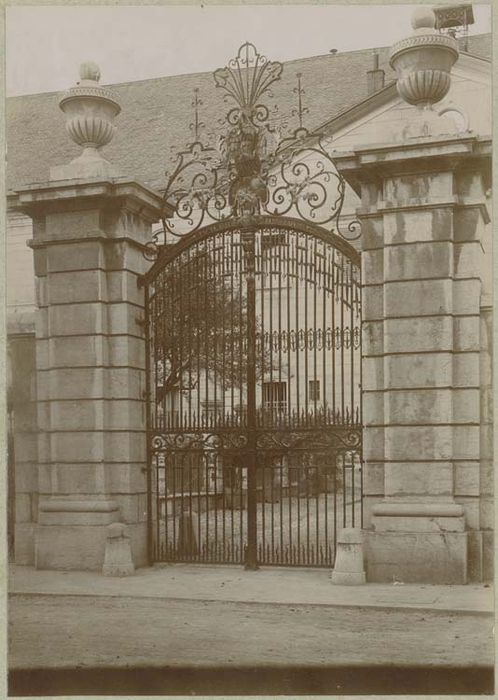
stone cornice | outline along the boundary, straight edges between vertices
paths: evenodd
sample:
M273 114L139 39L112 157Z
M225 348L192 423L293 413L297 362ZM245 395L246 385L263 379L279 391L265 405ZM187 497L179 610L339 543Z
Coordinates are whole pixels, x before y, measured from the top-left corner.
M334 154L334 160L337 168L356 192L360 193L361 185L374 182L380 185L383 179L395 174L415 174L455 170L466 162L476 167L481 160L483 167L489 167L491 156L491 139L487 137L479 137L472 133L442 137L420 138L407 140L401 143L379 144L357 148L352 152Z
M120 201L140 213L152 222L157 221L164 208L163 200L159 194L138 182L125 178L116 178L107 180L68 180L34 184L19 189L9 197L9 208L14 211L21 212L33 217L42 216L48 212L75 209L76 199L85 208L92 205L97 200Z

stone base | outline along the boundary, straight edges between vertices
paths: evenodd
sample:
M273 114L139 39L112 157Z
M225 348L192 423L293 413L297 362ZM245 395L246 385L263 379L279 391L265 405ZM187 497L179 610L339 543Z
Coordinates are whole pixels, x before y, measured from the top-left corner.
M105 526L81 526L54 525L50 526L38 526L35 541L35 565L36 569L101 571L103 566L107 531Z
M115 501L107 500L93 500L89 499L75 500L53 498L39 504L39 520L35 537L35 568L40 569L71 570L102 570L107 534L107 525L119 519L119 508Z
M467 584L467 532L421 532L365 531L367 581L372 582L391 582L441 584Z
M50 167L50 180L54 181L95 178L104 179L120 177L122 173L108 161L102 157L86 157L80 156L68 164L59 166Z

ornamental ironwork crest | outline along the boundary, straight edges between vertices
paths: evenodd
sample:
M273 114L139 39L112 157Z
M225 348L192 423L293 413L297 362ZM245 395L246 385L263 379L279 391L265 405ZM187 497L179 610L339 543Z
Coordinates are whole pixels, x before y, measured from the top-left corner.
M194 137L186 148L178 153L175 164L166 174L166 184L163 195L164 209L161 229L155 231L146 248L146 257L154 261L165 244L214 222L235 218L243 225L249 225L253 216L290 216L319 225L350 241L360 236L360 223L356 220L350 221L345 230L340 226L345 194L345 181L335 167L332 155L323 145L323 135L309 131L303 124L303 117L309 111L304 105L305 90L302 85L302 75L298 72L295 92L297 104L291 115L297 119L297 127L284 139L271 123L270 117L278 112L278 106L269 107L267 101L273 97L270 87L282 77L283 65L260 54L252 43L246 42L224 68L217 69L213 75L215 87L223 91L228 110L222 122L225 129L223 134L209 143L200 136L204 124L200 118L202 101L196 88L192 104L194 115L190 127Z

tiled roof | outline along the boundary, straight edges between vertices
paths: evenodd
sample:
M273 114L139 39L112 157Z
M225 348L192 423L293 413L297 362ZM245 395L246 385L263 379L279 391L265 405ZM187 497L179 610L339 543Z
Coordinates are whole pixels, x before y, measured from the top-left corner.
M191 139L189 127L193 114L191 105L194 87L199 89L199 96L203 101L200 116L209 131L221 130L218 121L227 111L221 91L215 89L211 72L158 78L112 85L123 110L116 120L117 132L112 142L104 149L106 157L126 175L136 178L149 186L159 188L164 185L164 171L173 154ZM300 71L305 92L304 105L310 110L305 116L305 124L311 131L367 97L367 72L373 68L372 49L325 55L286 62L281 81L273 86L269 105L278 104L279 110L277 119L288 123L289 131L298 126L292 112L296 106L296 96L292 90L296 85L296 74ZM23 185L48 180L49 167L67 163L81 152L65 133L63 113L58 109L58 92L8 98L6 106L8 159L7 170L8 189L14 189ZM468 53L487 59L491 59L491 35L476 35L468 38ZM379 68L385 70L387 84L393 81L395 76L388 63L389 46L377 49L379 56Z

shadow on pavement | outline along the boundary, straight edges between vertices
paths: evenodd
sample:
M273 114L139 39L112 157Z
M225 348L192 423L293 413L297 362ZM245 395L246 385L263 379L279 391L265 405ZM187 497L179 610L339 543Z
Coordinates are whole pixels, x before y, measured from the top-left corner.
M237 667L233 668L219 667L200 668L196 667L130 668L79 668L14 670L9 675L9 696L78 695L194 695L342 695L361 694L370 695L406 694L451 695L472 694L494 694L494 675L492 667L470 668L432 667L322 667L312 668L308 667Z

